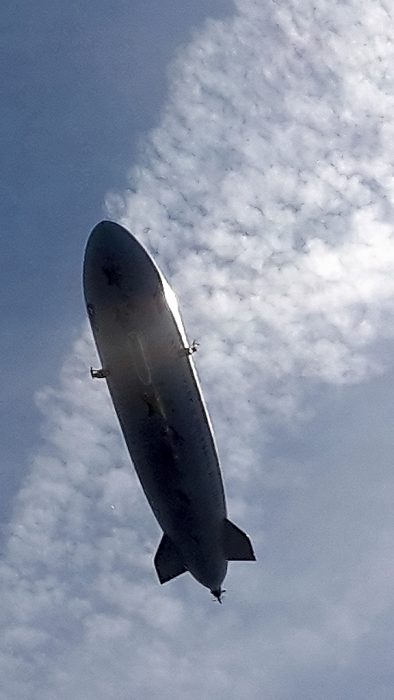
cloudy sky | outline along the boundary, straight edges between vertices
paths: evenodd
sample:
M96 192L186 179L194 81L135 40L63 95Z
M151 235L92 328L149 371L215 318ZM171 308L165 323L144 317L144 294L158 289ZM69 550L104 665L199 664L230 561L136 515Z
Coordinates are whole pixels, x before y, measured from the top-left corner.
M274 0L156 1L63 3L44 0L34 12L22 2L1 5L2 99L1 129L3 377L1 435L0 700L70 700L206 698L288 700L353 698L383 700L393 698L394 599L393 338L394 324L393 11L388 0ZM188 335L201 341L196 363L216 433L231 518L252 536L258 562L230 564L223 607L216 604L188 574L160 588L151 562L161 535L129 462L104 383L90 381L87 368L97 360L83 309L80 274L84 245L90 229L105 215L126 224L154 255L178 295Z

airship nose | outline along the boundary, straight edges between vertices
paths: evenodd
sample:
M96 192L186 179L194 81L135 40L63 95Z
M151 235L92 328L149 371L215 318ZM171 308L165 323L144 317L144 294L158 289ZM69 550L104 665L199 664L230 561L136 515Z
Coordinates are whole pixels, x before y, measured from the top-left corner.
M95 226L90 235L86 247L84 263L84 282L85 296L90 302L93 298L106 297L110 298L116 293L127 293L131 295L141 295L151 291L157 284L158 276L146 251L130 233L119 224L109 221L102 221Z
M125 246L130 246L134 239L122 226L110 221L100 221L93 229L89 237L86 248L85 259L94 255L104 258L118 250L123 251Z
M93 229L90 235L90 238L99 239L110 236L114 238L118 237L125 238L125 237L130 238L131 234L125 229L120 225L112 221L107 220L103 220L96 225Z

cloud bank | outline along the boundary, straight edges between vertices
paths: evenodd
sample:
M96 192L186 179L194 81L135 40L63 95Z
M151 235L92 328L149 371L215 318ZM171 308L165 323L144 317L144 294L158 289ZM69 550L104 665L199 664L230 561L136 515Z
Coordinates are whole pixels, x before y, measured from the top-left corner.
M105 387L86 378L95 351L86 328L63 366L58 387L42 389L36 397L43 414L43 446L17 499L1 566L2 634L0 664L4 698L173 698L176 693L186 697L250 698L391 697L390 662L385 651L392 643L393 528L389 514L394 488L390 467L391 441L385 433L384 448L370 469L378 433L349 435L343 403L329 425L319 423L317 409L326 410L333 387L341 387L342 395L365 386L360 405L378 398L372 379L387 370L379 345L392 337L394 282L392 134L393 130L392 11L386 2L258 2L238 0L233 18L208 23L170 68L170 91L160 125L142 142L140 160L131 172L129 190L108 195L107 208L149 247L178 294L188 333L201 341L197 364L217 435L232 518L251 533L259 560L256 565L232 565L228 578L229 597L223 607L211 605L205 591L186 576L160 589L156 582L151 560L161 535L130 467ZM352 406L361 423L361 406ZM378 666L371 649L380 649Z

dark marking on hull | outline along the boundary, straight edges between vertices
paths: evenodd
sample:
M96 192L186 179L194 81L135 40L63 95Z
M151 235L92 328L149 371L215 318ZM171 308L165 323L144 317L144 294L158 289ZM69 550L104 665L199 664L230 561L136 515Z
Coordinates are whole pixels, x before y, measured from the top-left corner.
M122 277L120 266L115 263L109 262L102 266L102 270L107 280L108 285L111 286L116 285L114 286L120 287L121 283Z

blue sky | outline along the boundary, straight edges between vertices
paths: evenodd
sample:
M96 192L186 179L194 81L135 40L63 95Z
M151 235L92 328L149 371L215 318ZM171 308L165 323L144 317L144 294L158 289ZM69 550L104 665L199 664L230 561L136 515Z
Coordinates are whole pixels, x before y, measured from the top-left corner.
M190 697L293 699L392 698L394 500L392 415L394 275L392 10L388 2L237 1L233 3L151 3L83 4L42 4L33 16L24 6L3 6L6 107L2 114L4 233L1 240L4 264L2 300L6 366L2 428L3 451L0 673L4 698L159 698ZM83 249L89 230L104 214L125 223L153 253L177 293L188 333L202 342L196 361L217 437L231 518L252 535L258 563L230 565L225 606L215 606L189 575L160 588L151 561L161 536L128 461L105 386L90 381L87 370L96 357L82 304L80 275Z

